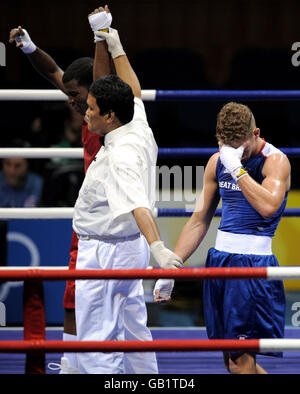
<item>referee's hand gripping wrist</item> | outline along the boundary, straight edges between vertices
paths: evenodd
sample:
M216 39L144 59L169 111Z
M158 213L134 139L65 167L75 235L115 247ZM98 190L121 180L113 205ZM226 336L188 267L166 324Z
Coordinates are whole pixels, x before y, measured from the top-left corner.
M108 33L107 33L103 31L99 31L95 32L95 36L96 35L105 39L106 39L108 50L111 54L112 59L114 59L122 55L125 55L125 51L124 51L121 43L120 40L118 32L116 29L110 28L110 32Z
M150 245L150 249L153 256L155 260L161 268L166 268L168 269L181 268L183 264L183 260L170 250L165 247L163 242L161 241L155 241Z

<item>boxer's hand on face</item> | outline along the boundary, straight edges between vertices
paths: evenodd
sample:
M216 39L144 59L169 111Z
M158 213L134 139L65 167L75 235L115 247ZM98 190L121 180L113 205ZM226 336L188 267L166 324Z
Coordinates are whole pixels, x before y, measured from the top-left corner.
M96 35L95 33L98 31L103 31L107 33L110 31L110 27L112 20L112 16L107 5L106 4L104 8L102 7L96 8L93 12L88 15L88 19L92 30L94 33L94 41L96 42L105 40L105 38Z
M10 43L16 42L16 47L21 49L24 53L29 54L35 51L36 50L36 46L31 39L27 31L20 26L17 27L19 28L15 28L10 31L9 42Z
M241 159L242 159L243 154L244 150L244 146L241 145L239 148L234 148L231 146L224 144L220 143L219 145L220 149L220 159L222 163L224 166L235 180L239 179L240 177L246 173L246 172L242 167Z

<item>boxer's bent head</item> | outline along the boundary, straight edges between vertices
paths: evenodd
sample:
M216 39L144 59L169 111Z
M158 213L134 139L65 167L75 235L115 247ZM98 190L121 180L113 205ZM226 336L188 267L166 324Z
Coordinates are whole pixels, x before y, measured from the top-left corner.
M217 117L216 138L217 136L218 141L231 146L233 142L246 140L251 137L253 131L256 127L254 117L250 109L245 105L233 102L230 102L222 107Z
M94 59L87 57L83 57L76 60L68 66L64 73L62 80L64 85L65 91L69 97L69 103L76 111L82 115L84 115L87 108L86 102L89 88L93 81L93 69Z

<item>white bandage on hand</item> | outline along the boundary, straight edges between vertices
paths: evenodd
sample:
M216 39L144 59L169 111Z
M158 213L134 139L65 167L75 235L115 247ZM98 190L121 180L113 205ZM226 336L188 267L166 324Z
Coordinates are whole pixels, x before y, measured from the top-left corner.
M175 283L174 279L160 279L156 281L153 293L155 301L168 301L171 297L172 291L174 287L174 283Z
M94 33L99 37L101 37L106 40L108 47L108 51L110 52L113 59L122 55L126 55L121 44L118 32L116 29L110 28L110 32L108 33L102 32L104 31L98 31Z
M181 268L183 264L183 260L170 250L165 247L163 242L161 241L155 241L150 245L150 249L152 254L154 258L161 268L168 268L172 269L177 268Z
M220 159L225 168L229 171L232 177L236 180L240 179L243 175L247 174L247 171L244 170L242 166L241 159L244 151L244 147L242 145L238 148L234 148L228 145L223 145L220 150Z
M89 16L88 19L92 30L93 30L94 34L94 38L95 42L104 40L106 39L97 35L96 34L97 31L103 31L107 33L110 31L110 26L112 21L112 17L111 13L108 13L105 11L101 12L99 12L95 14Z
M21 45L20 48L25 54L29 54L34 52L36 50L36 46L31 39L28 33L25 29L21 29L24 33L24 35L20 35L16 36L15 41L18 43L22 43L22 47Z

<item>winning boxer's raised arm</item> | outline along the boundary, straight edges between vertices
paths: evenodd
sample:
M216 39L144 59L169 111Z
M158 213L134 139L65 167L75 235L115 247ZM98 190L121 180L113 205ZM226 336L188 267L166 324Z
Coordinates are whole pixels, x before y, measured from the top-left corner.
M99 78L106 75L113 74L112 66L110 57L109 53L107 49L107 45L105 41L101 41L96 43L95 48L94 64L93 73L93 79L94 81Z
M101 7L97 8L92 12L88 16L88 20L91 28L94 34L95 47L95 51L93 73L93 80L95 80L106 75L113 74L113 67L110 54L108 51L107 44L104 38L98 37L95 34L95 32L100 31L108 31L111 24L112 16L106 4L105 7Z
M31 63L36 70L46 79L56 87L62 91L65 92L64 86L62 80L62 78L64 73L62 69L57 65L53 58L41 49L37 47L36 51L29 55L28 54L28 58Z
M64 73L62 69L57 65L53 58L41 49L34 44L26 30L20 26L10 31L9 42L11 43L16 42L16 47L20 48L27 56L29 60L38 73L42 75L46 79L59 89L64 91L64 85L63 87L62 77Z

